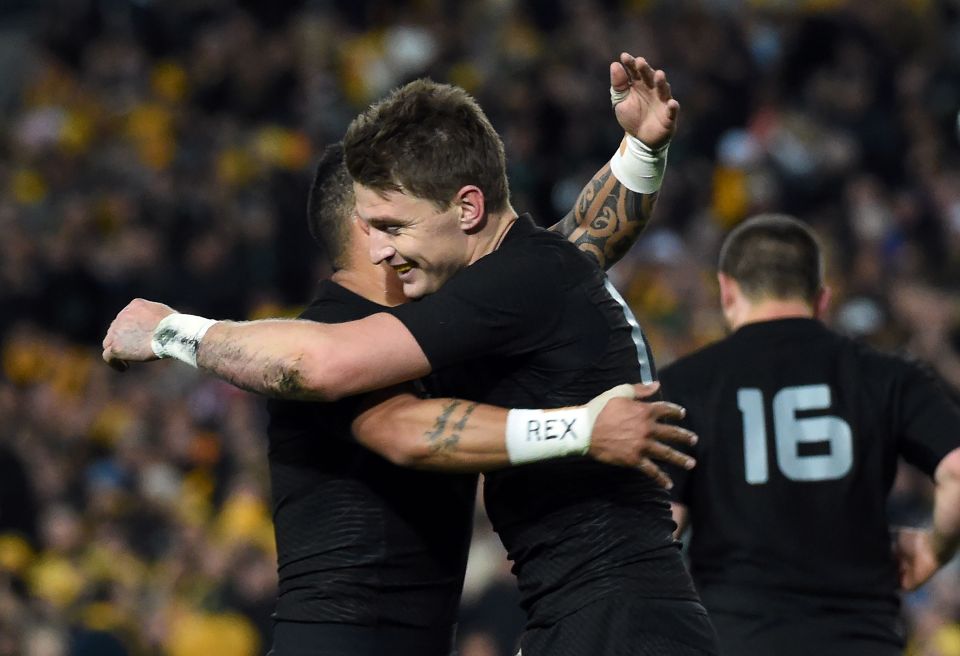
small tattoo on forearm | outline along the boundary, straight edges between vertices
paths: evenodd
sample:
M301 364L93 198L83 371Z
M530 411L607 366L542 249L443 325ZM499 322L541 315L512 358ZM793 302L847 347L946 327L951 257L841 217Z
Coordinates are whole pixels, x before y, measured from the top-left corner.
M436 442L443 434L450 417L453 412L462 402L458 400L453 400L448 403L437 417L432 431L425 433L426 438L431 444Z
M447 404L437 418L433 430L426 433L425 436L435 453L441 453L454 450L461 438L461 434L467 426L469 418L477 407L478 403L470 403L465 409L463 415L456 423L452 424L449 435L445 434L448 421L456 408L462 404L458 399Z

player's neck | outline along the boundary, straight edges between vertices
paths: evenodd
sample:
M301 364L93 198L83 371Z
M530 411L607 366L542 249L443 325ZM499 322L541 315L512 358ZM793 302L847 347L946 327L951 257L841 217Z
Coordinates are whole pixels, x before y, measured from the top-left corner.
M732 329L736 330L743 326L748 324L792 318L815 318L814 310L809 304L801 300L791 300L771 299L753 303L743 302L728 318Z
M383 306L394 307L407 301L402 292L402 286L394 271L387 264L375 265L364 259L357 263L353 260L346 267L336 270L331 277L332 281L357 294L373 302Z
M468 265L473 263L492 252L498 248L517 219L518 215L509 203L503 212L493 214L489 214L487 218L487 224L481 232L476 235L476 240Z

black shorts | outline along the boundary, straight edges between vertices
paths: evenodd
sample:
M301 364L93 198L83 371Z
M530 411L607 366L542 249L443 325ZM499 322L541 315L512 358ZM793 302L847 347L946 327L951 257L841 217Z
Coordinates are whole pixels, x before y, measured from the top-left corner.
M698 602L689 601L633 599L614 595L592 603L565 617L553 625L525 630L521 640L522 656L718 656L716 637L705 610Z
M454 650L455 626L439 630L402 627L379 627L332 623L317 623L274 621L273 647L267 656L383 656L387 654L394 656L451 656Z
M899 623L898 618L884 613L825 612L817 613L805 612L756 614L715 610L710 615L718 635L723 656L844 656L902 656L903 642L897 630Z

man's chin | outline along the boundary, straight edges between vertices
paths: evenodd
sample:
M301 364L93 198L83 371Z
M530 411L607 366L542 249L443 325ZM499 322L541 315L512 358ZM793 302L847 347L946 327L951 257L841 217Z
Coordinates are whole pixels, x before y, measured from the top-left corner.
M435 279L428 278L425 276L415 276L412 280L406 281L402 281L404 295L411 300L415 300L431 294L435 292L441 287L443 283Z
M403 283L402 287L404 296L410 300L416 300L424 296L428 293L425 288L425 286L422 281L414 281L416 282Z

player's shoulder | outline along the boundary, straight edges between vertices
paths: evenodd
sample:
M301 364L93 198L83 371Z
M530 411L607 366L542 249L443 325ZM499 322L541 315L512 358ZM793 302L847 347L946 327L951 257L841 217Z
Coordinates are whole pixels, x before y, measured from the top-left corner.
M722 362L737 348L730 336L702 347L687 355L680 357L664 367L660 368L658 376L666 389L676 391L686 387L687 383L701 385L706 377L722 372Z
M929 367L922 362L906 354L889 352L875 347L869 344L845 335L830 331L839 358L847 361L861 373L864 380L872 380L881 383L890 383L912 374L921 374L926 375L929 371Z
M470 277L482 277L487 280L500 278L512 285L524 284L535 291L539 280L543 284L564 286L564 281L568 282L581 280L585 276L592 276L600 271L596 264L582 254L576 246L555 232L537 226L529 214L520 216L511 227L500 246L490 254L464 270L470 272Z
M357 320L384 310L381 306L361 296L330 280L325 280L320 282L310 303L299 315L300 319L326 323L338 323Z

